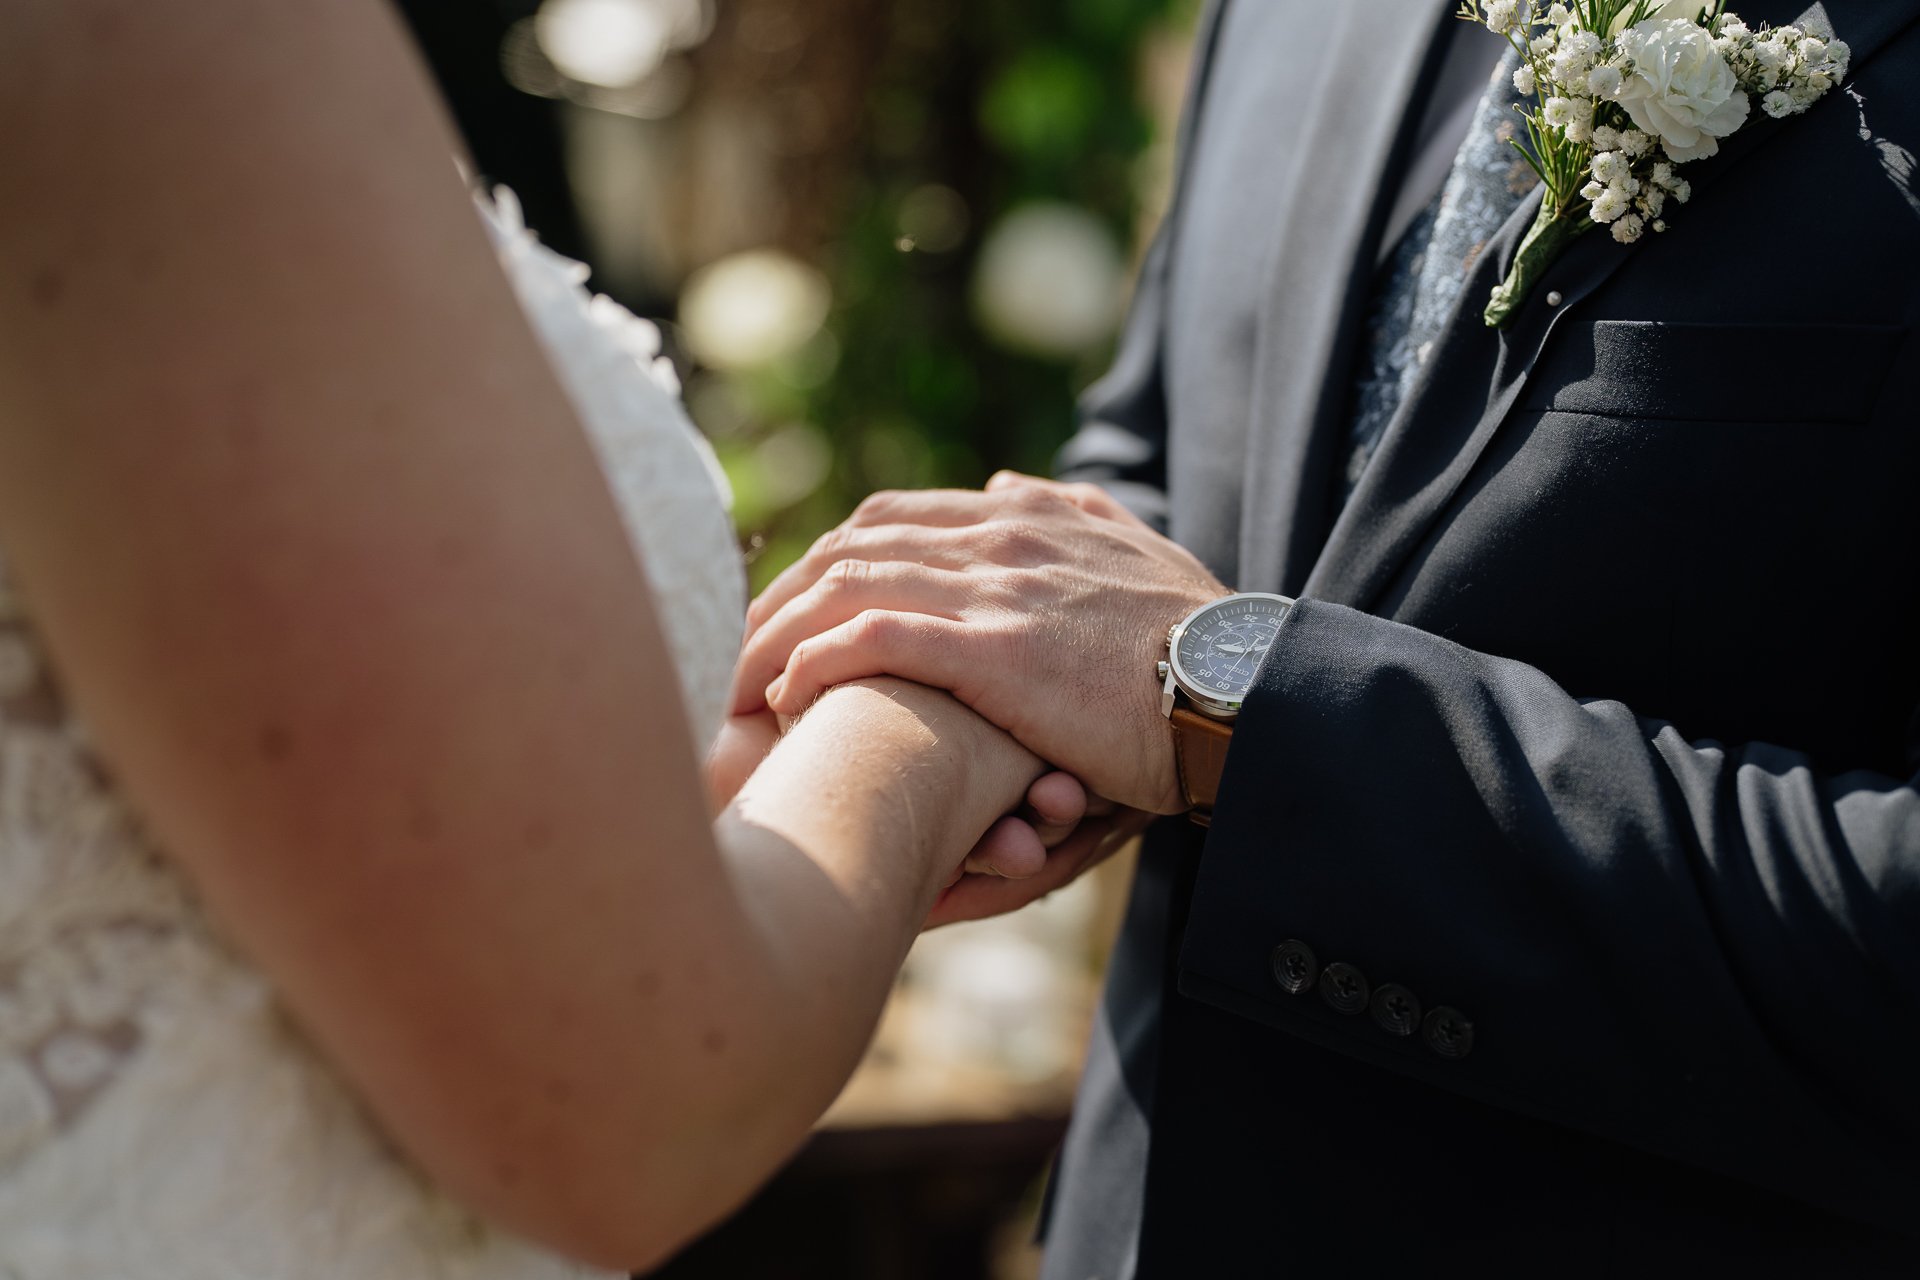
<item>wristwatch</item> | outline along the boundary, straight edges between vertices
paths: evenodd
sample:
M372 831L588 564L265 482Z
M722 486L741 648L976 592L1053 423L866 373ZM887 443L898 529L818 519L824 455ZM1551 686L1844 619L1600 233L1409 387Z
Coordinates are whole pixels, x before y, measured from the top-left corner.
M1266 593L1235 593L1204 605L1168 630L1166 658L1157 662L1156 675L1164 681L1161 711L1171 722L1180 781L1191 819L1204 827L1210 821L1232 735L1233 722L1284 617L1295 602L1287 597Z

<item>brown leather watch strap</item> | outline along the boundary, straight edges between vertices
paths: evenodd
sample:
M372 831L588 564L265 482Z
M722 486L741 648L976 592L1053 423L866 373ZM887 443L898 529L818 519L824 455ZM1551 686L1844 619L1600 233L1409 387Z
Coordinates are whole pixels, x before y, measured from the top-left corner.
M1177 765L1184 798L1191 806L1189 817L1201 826L1209 825L1233 732L1231 724L1200 715L1182 706L1176 706L1169 717L1174 734Z

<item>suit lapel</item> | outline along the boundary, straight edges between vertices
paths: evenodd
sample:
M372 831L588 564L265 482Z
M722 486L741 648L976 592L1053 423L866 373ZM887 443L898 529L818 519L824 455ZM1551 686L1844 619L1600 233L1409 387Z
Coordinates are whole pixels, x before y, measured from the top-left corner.
M1577 239L1544 276L1509 330L1488 330L1480 315L1489 291L1505 275L1519 241L1539 209L1538 190L1519 206L1489 245L1461 292L1460 303L1436 344L1433 360L1381 443L1371 466L1337 521L1300 594L1370 610L1418 546L1510 412L1554 327L1632 257L1635 245L1621 245L1597 229ZM1851 45L1856 68L1920 14L1920 1L1835 0L1801 12L1768 13L1773 4L1741 5L1745 17L1814 27L1825 24ZM1685 173L1698 194L1794 119L1775 120L1760 115L1734 134L1715 157L1686 167ZM1545 297L1555 291L1563 296L1559 307L1546 306Z
M1289 202L1277 219L1257 333L1253 389L1240 529L1238 588L1271 591L1300 584L1319 549L1329 518L1331 438L1346 400L1346 373L1379 235L1418 113L1409 107L1424 102L1446 46L1433 38L1453 6L1450 0L1374 0L1373 4L1328 6L1310 41L1313 61L1337 70L1306 129Z

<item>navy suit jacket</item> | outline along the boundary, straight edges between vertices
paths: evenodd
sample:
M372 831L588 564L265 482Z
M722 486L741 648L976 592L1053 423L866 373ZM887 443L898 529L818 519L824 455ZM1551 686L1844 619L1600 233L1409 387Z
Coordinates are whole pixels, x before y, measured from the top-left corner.
M1237 505L1238 522L1193 548L1238 589L1299 595L1239 719L1212 828L1167 819L1152 829L1051 1199L1047 1275L1055 1279L1370 1274L1390 1267L1494 1275L1920 1275L1920 269L1920 0L1831 0L1808 15L1853 45L1850 80L1797 118L1754 116L1713 158L1687 166L1694 198L1635 246L1591 232L1552 266L1507 332L1486 329L1478 313L1539 203L1531 196L1473 263L1462 301L1350 502L1337 502L1353 351L1384 218L1453 5L1447 0L1231 0L1295 10L1312 48L1275 46L1270 74L1318 77L1341 108L1278 121L1221 114L1220 4L1203 18L1175 205L1145 266L1116 366L1088 395L1060 474L1100 482L1178 537ZM1230 486L1201 464L1221 419L1206 382L1171 375L1209 360L1172 301L1211 254L1262 271L1263 304L1231 358L1248 387ZM1275 982L1272 953L1288 939L1471 1020L1472 1051L1459 1059ZM1196 193L1232 187L1194 169L1211 132L1265 138L1289 173L1266 246L1210 242ZM1801 19L1805 0L1735 5L1748 22Z

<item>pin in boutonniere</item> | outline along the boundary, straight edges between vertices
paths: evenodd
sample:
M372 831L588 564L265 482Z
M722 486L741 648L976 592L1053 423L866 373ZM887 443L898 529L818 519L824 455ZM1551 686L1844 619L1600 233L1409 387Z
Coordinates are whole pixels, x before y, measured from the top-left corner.
M1529 143L1511 142L1541 179L1545 193L1537 219L1522 240L1507 278L1495 288L1484 314L1487 325L1505 328L1543 272L1575 238L1602 224L1623 244L1666 229L1666 204L1686 204L1692 188L1677 172L1682 164L1717 153L1719 142L1747 122L1752 97L1773 118L1802 112L1845 76L1851 51L1843 40L1824 40L1793 26L1750 28L1726 10L1727 0L1575 0L1537 9L1532 0L1461 0L1458 16L1505 36L1521 58L1513 83L1536 104L1522 111Z

